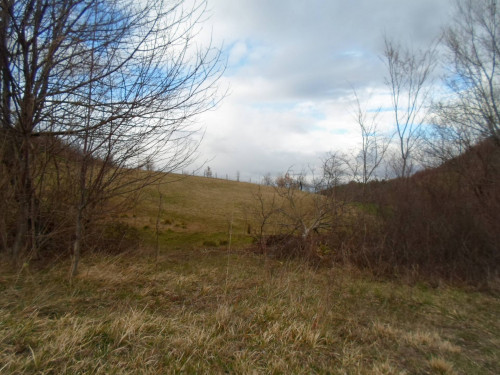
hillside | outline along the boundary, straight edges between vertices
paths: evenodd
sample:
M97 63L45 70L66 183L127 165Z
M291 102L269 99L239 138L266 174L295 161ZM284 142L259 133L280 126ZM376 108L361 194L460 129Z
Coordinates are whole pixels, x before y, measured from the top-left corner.
M120 219L148 234L150 239L156 235L156 225L158 220L161 245L170 248L199 248L208 245L212 246L228 243L230 226L232 231L232 245L242 245L250 243L252 239L248 236L249 224L251 230L253 196L259 189L258 185L242 182L193 176L186 176L170 174L159 185L149 186L141 195L139 202L131 212L120 216ZM264 195L272 195L274 190L270 187L260 187Z
M411 176L384 181L372 181L366 185L351 183L337 188L338 192L352 202L357 202L374 218L367 227L351 225L353 232L366 232L367 236L351 248L351 260L359 266L369 268L381 274L397 276L406 273L417 274L428 280L435 278L475 285L487 284L500 276L500 168L500 148L491 140L485 140L468 148L459 155L449 159L437 166L420 171Z

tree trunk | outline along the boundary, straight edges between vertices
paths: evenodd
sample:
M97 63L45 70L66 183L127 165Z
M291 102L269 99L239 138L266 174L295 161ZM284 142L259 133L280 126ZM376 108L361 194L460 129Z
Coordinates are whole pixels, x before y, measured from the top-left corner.
M75 232L75 239L73 245L73 258L71 272L71 277L75 277L77 275L81 252L81 243L83 228L82 222L83 214L83 208L79 207L77 216Z
M14 181L14 188L16 192L15 197L19 204L18 207L18 215L16 229L16 234L11 253L12 259L17 264L27 245L28 226L28 222L30 218L31 210L31 198L33 193L32 188L30 164L29 136L26 136L19 154L19 159L18 167L19 169L17 181Z
M12 260L16 263L18 263L19 259L24 247L25 247L26 241L25 242L28 227L27 225L28 217L27 208L23 201L20 205L20 211L18 214L18 220L16 228L16 234L13 246L12 245L11 256Z

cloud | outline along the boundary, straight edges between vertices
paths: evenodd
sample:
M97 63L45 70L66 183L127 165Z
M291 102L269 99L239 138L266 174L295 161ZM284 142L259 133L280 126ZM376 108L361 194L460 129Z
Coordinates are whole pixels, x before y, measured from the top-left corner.
M315 163L329 150L340 149L350 151L358 141L358 129L352 115L353 103L352 88L356 89L367 109L372 111L388 106L387 90L384 86L384 65L380 57L383 47L383 34L420 49L430 44L439 33L449 15L451 0L378 0L343 1L305 0L270 1L266 0L210 0L210 19L203 29L212 31L211 37L204 33L202 38L213 38L215 45L224 43L224 51L228 60L228 68L221 83L230 87L230 93L217 110L204 115L199 120L206 128L205 139L200 149L202 159L209 160L213 169L221 174L234 174L238 171L254 179L268 172L275 173L286 170L292 165L302 168ZM391 127L390 112L382 112L379 116L382 127L388 131Z

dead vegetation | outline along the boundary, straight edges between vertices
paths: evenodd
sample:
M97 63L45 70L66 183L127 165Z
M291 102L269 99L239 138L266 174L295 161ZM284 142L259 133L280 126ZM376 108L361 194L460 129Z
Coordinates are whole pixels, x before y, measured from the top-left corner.
M325 373L394 374L494 374L499 366L500 327L498 323L499 303L496 296L442 286L436 289L424 284L410 286L388 281L376 281L371 277L349 269L313 268L301 261L281 261L241 252L228 253L222 250L164 252L155 263L153 254L137 253L118 256L84 255L81 273L70 282L67 276L68 265L63 263L48 270L35 270L26 266L19 274L3 269L0 281L0 373L151 373Z

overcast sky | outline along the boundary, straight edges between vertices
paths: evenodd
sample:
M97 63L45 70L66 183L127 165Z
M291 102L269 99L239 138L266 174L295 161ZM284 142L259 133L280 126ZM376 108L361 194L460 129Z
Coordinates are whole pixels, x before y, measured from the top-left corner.
M359 141L359 130L353 118L353 87L368 110L387 106L388 95L384 82L384 65L381 59L384 34L403 43L411 43L415 48L428 46L439 34L451 16L451 0L209 0L209 19L203 23L203 35L206 39L211 32L214 45L222 45L228 60L227 69L220 83L229 89L228 95L216 109L199 117L199 124L206 130L200 149L200 160L208 160L208 164L219 177L229 176L234 178L239 170L242 180L258 181L267 173L275 175L291 168L296 171L315 165L329 151L354 149ZM391 127L390 118L383 117L384 127Z

